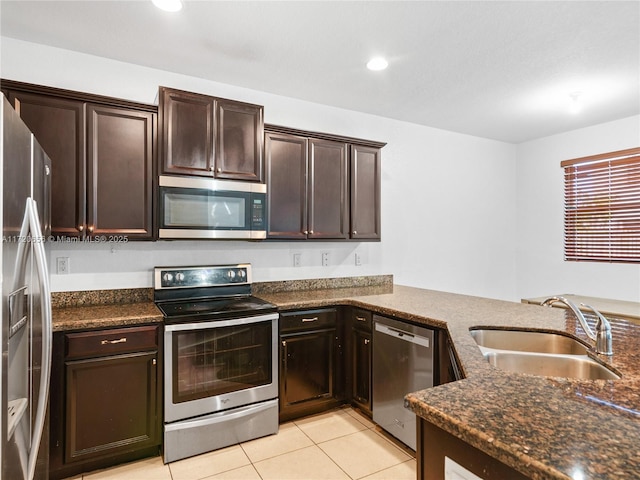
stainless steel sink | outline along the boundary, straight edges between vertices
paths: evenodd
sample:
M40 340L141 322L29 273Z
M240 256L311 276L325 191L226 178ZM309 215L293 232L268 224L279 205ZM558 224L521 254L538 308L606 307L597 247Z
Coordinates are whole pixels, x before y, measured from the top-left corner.
M534 375L586 379L617 379L622 378L610 369L588 356L589 346L576 339L557 333L517 330L485 329L470 329L471 335L479 346L486 360L492 365L503 370Z
M545 354L488 349L482 352L490 364L504 370L535 375L584 379L620 379L620 376L594 360L586 356L578 355Z
M517 330L483 329L470 330L471 335L478 345L489 348L514 351L558 354L581 355L586 355L589 347L577 340L567 336L554 333Z

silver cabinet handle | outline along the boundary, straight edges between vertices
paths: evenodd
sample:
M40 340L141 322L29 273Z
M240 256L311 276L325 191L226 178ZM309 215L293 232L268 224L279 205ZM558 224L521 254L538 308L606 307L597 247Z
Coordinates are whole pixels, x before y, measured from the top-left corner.
M357 233L357 232L355 229L353 232L353 235L356 235Z
M364 339L364 344L367 345L371 342L370 341L369 339Z
M88 232L91 233L93 232L94 228L94 227L95 226L91 225L87 227Z
M365 317L357 316L356 315L356 320L363 322L366 322L366 318Z
M315 317L311 318L303 318L302 321L304 323L309 322L313 322L318 320L318 317Z
M217 169L217 173L221 173L222 171L221 167L218 167Z
M101 341L101 345L111 344L126 343L127 339L126 337L122 337L122 338L115 340L103 340Z
M81 233L84 229L84 225L79 225L78 228L78 229Z

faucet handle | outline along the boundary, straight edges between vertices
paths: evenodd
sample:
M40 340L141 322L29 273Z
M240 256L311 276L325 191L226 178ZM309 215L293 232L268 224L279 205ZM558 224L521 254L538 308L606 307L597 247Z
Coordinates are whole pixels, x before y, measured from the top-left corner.
M611 324L605 316L592 306L581 302L581 306L591 309L597 317L596 326L596 353L607 355L613 355L612 343Z

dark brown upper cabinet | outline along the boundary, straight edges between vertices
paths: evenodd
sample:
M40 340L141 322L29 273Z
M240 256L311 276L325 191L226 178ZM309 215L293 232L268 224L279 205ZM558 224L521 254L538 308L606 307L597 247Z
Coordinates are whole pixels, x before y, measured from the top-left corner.
M128 239L152 239L154 234L152 220L155 153L155 133L157 128L156 107L100 96L3 80L3 88L8 89L10 101L40 143L52 162L51 214L52 235L68 237L93 237L99 235L126 235Z
M268 125L265 131L265 151L266 177L268 196L268 239L347 239L380 240L380 151L384 143L349 138Z
M165 174L213 177L217 178L260 182L264 180L263 169L263 107L164 87L160 87L159 100L161 131L161 173Z
M308 238L345 239L349 237L348 208L348 176L347 161L348 149L347 144L328 140L310 139L309 144L309 205Z
M350 154L350 236L354 239L381 239L380 225L381 159L381 152L380 148L351 145Z
M216 103L217 137L217 146L215 158L215 175L219 178L238 180L246 180L260 182L264 181L263 166L263 134L264 128L263 107L229 100L217 99Z
M92 235L117 234L129 237L151 237L153 232L152 218L153 190L153 137L155 114L121 108L107 107L91 104L87 105L88 130L88 153L87 184L88 188L87 217L88 233Z
M268 132L265 137L268 201L268 237L282 239L348 239L347 178L347 146L343 143L309 138L293 135Z
M85 102L12 90L9 96L9 100L36 138L52 161L51 190L51 214L52 234L73 237L81 236L86 224L86 167Z
M308 234L307 221L307 208L308 142L307 138L294 135L266 132L265 137L266 177L268 196L268 237L283 239L306 239Z

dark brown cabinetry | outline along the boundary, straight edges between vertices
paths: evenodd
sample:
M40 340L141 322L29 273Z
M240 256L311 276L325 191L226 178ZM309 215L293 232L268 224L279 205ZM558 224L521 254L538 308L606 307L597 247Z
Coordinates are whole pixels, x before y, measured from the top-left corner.
M347 182L347 146L343 143L303 137L295 135L267 132L266 137L267 190L269 194L269 226L268 237L283 239L341 239L348 238Z
M137 326L117 329L55 334L50 403L51 430L50 451L50 478L60 478L146 456L159 454L161 440L161 428L159 326Z
M265 136L265 154L267 190L269 194L268 239L380 239L380 150L384 144L372 142L368 145L358 145L354 139L267 125Z
M88 153L87 164L87 234L94 235L116 234L134 238L151 238L153 234L152 216L153 192L153 138L155 114L127 109L89 104L87 108Z
M52 160L52 235L74 237L104 235L126 235L128 239L149 239L153 237L152 215L153 195L153 170L155 149L156 107L75 92L7 81L2 84L8 89L9 99Z
M352 403L370 415L372 404L372 372L371 368L372 364L372 313L368 311L356 308L352 308L350 317L351 322L351 379Z
M264 123L262 106L218 98L164 87L160 87L159 96L161 132L161 173L176 175L194 175L234 180L263 181L263 135Z
M422 480L444 480L451 477L445 476L445 457L449 458L465 469L484 480L524 480L529 478L512 468L423 419L418 416L417 433L417 479ZM455 475L454 478L462 478Z
M380 225L381 157L380 148L351 145L350 154L350 236L354 239L381 239Z
M336 308L289 312L282 312L280 319L280 408L280 422L328 409L339 404L342 400L341 389L341 335L337 320Z

